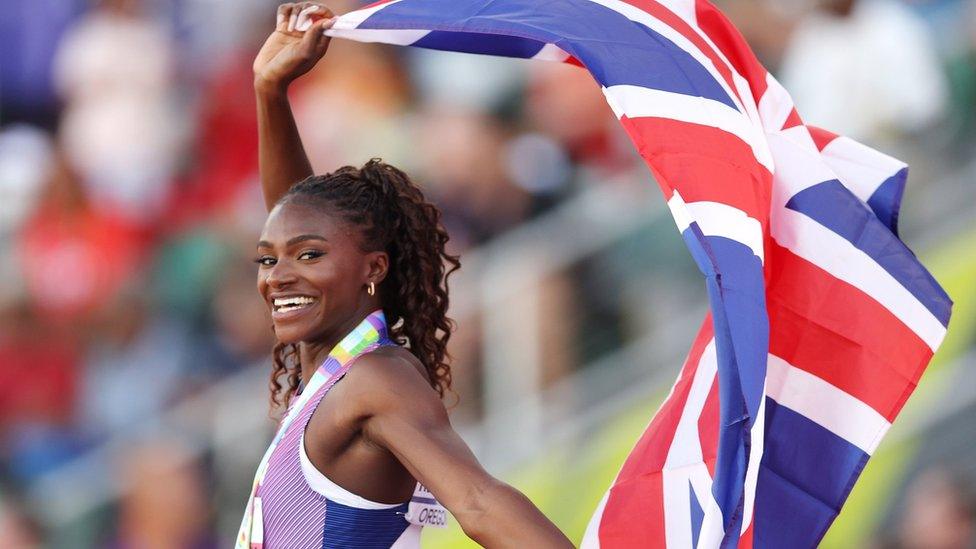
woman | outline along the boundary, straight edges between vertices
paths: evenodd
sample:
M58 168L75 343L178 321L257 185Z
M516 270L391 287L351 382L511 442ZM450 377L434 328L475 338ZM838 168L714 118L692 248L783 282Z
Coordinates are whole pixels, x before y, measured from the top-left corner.
M276 28L253 64L259 117L260 168L265 199L270 211L258 248L258 289L271 310L276 339L271 386L273 402L290 401L289 409L259 470L237 546L297 549L304 547L418 547L421 524L442 521L443 512L422 486L447 507L472 539L487 547L572 547L567 538L519 492L488 475L451 426L441 398L451 382L445 349L450 332L446 278L460 263L443 249L448 239L436 210L402 171L374 159L358 169L349 166L323 176L313 176L292 116L286 94L289 83L309 70L324 54L329 43L323 32L332 22L329 9L314 3L281 5ZM285 387L277 380L287 373Z

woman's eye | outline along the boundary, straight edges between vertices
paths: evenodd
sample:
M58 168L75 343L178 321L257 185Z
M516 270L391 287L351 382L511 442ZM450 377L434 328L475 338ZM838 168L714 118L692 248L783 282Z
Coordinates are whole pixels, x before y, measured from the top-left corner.
M301 253L298 257L300 260L305 259L303 260L314 259L320 257L325 254L323 252L315 250L310 250Z
M275 261L276 261L274 257L270 256L260 256L253 261L262 266L269 266L274 265Z

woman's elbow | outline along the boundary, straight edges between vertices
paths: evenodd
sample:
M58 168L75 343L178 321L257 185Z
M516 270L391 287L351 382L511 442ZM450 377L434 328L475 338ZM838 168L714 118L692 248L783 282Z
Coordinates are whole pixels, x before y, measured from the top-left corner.
M492 509L500 502L496 502L505 491L511 489L508 485L496 479L491 478L471 485L467 489L461 509L454 514L465 534L482 547L490 536Z

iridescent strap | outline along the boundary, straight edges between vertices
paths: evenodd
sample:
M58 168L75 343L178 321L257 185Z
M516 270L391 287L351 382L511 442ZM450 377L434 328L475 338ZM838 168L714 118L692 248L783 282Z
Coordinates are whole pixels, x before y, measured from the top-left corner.
M328 357L313 375L308 384L291 403L258 467L237 538L235 549L249 549L262 547L263 525L255 525L255 501L258 490L266 474L271 455L291 425L312 398L323 389L328 390L352 365L353 359L389 340L385 316L382 310L376 310L369 315L337 344L330 352ZM252 544L252 530L257 530L255 537Z

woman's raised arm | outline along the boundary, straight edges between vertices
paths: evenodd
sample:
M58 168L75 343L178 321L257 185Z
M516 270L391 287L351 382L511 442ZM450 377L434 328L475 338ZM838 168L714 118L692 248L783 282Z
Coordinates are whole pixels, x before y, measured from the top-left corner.
M259 137L259 162L261 182L266 205L269 210L294 183L314 174L305 151L288 101L287 92L290 83L310 70L326 53L330 39L323 33L334 21L332 12L324 5L311 2L284 3L278 7L276 29L268 38L254 61L254 84L257 106Z

